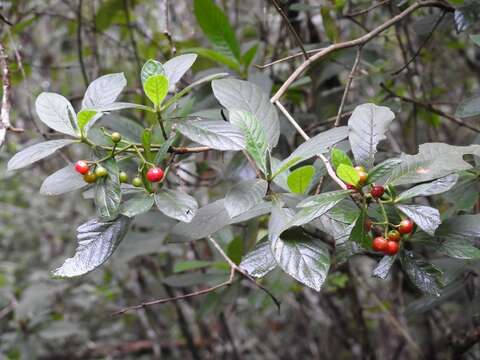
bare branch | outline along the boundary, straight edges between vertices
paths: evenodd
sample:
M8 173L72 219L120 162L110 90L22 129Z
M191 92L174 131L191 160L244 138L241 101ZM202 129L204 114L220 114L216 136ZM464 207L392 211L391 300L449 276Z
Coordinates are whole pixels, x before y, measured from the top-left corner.
M390 2L392 0L383 0L376 4L374 4L371 6L365 9L354 12L347 14L344 15L344 17L350 18L355 17L366 14L373 10L386 4Z

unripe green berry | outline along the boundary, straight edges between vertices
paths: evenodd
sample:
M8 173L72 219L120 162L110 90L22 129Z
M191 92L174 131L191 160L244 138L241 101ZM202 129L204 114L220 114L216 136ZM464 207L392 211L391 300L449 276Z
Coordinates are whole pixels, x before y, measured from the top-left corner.
M122 138L121 134L117 132L113 132L111 135L111 140L115 143L121 142Z
M136 187L141 187L143 186L143 182L141 178L137 176L138 177L133 178L132 181L132 185Z
M85 182L89 183L94 183L96 181L97 177L94 172L90 172L90 170L88 173L84 174L83 178Z
M122 171L119 174L119 180L121 183L125 183L128 182L128 174L126 172Z
M102 166L97 166L95 170L95 176L99 178L104 177L108 175L108 173L107 169Z

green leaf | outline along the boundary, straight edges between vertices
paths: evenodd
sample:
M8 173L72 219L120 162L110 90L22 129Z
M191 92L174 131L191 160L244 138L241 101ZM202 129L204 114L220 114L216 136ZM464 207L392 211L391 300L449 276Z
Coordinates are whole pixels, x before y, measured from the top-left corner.
M402 266L405 272L414 285L425 292L434 295L440 295L440 290L443 285L441 281L442 271L433 265L423 260L418 260L414 259L413 254L409 251L405 251L400 258Z
M232 58L239 60L240 58L240 46L228 18L219 7L215 4L213 0L194 0L194 13L197 21L203 32L216 50Z
M77 123L80 130L83 130L88 123L98 114L97 111L91 110L81 110L77 115Z
M299 194L305 193L308 189L312 181L313 177L315 173L315 169L312 165L307 165L296 169L290 173L287 179L287 183L289 188L291 192Z
M239 236L236 236L228 245L227 250L226 252L228 257L236 264L240 264L241 259L243 255L243 238Z
M184 55L177 56L167 61L163 66L165 73L170 85L175 85L192 66L198 56L195 54L182 54Z
M396 255L394 256L384 256L377 265L373 271L372 275L375 277L382 279L386 279L392 268L397 257Z
M355 221L355 223L350 233L349 240L358 244L364 249L371 249L372 240L365 228L365 222L367 215L365 211L361 211L359 215Z
M166 73L162 63L159 62L153 59L150 59L146 62L145 62L141 70L141 77L142 85L144 85L145 81L150 77L158 75L162 75L166 76Z
M421 196L429 196L443 193L449 190L456 184L459 177L457 174L452 174L445 177L441 178L429 183L418 185L407 190L403 192L396 198L396 202L403 201L414 197Z
M244 270L250 275L256 278L262 278L275 268L277 264L271 250L270 244L266 236L254 246L255 247L248 253L244 256L239 266Z
M76 117L75 111L69 101L64 97L58 94L46 92L42 92L37 98L35 104L37 114L42 122L50 128L57 131L74 137L78 136L77 130L74 126Z
M44 142L39 143L28 147L19 152L12 157L9 161L7 167L8 171L20 169L27 166L40 160L45 158L54 153L58 150L66 146L77 142L77 140L67 139L61 139L57 140L52 140Z
M121 194L118 165L115 159L108 159L100 164L108 170L108 176L98 179L95 184L95 204L101 220L111 220L117 217L119 214L121 199Z
M148 212L152 207L154 203L154 197L150 194L143 192L142 193L136 194L132 197L126 201L121 204L120 211L121 214L126 216L132 218L138 215Z
M160 148L159 148L154 160L154 164L160 164L165 158L168 153L168 151L175 141L177 136L173 135L162 144Z
M230 217L232 218L241 214L251 209L262 201L266 194L268 185L266 181L262 179L253 179L238 183L232 188L228 192L225 197L224 205Z
M175 190L163 189L160 192L155 194L155 202L159 210L167 216L187 223L193 219L198 209L198 204L195 198L183 192Z
M163 75L154 75L147 78L143 85L144 91L146 95L152 102L156 108L158 108L166 96L168 92L169 84L168 79Z
M412 220L417 226L427 233L433 236L437 228L441 223L439 211L436 209L431 207L419 205L396 205L396 207Z
M109 221L102 221L98 219L91 220L78 227L77 234L78 246L73 257L66 259L64 263L58 268L52 272L52 275L58 277L73 277L83 275L97 268L107 261L123 239L127 232L130 224L130 219L121 215L117 219Z
M243 133L238 127L224 121L212 120L202 120L198 118L194 120L188 120L177 123L176 127L179 132L190 139L202 145L215 149L224 151L229 150L235 151L245 149L245 139Z
M257 43L253 45L242 55L241 60L241 62L244 64L245 68L248 68L251 64L257 53L258 47L259 49L259 44Z
M280 128L278 119L278 115L274 106L270 101L269 96L261 88L254 84L246 81L231 79L224 79L212 81L212 87L214 94L219 103L231 112L241 110L251 113L260 123L265 133L266 139L269 145L270 149L274 148L278 142L280 132Z
M386 133L390 124L395 116L389 108L368 103L357 106L354 110L348 122L349 134L349 139L354 157L357 164L365 166L367 169L372 167L374 162L374 157L377 150L378 143L386 138Z
M281 174L295 164L301 161L303 159L299 157L294 157L285 162L281 162L280 164L277 159L278 164L275 168L275 169L271 178L272 180L276 178L277 176Z
M115 102L110 104L97 106L88 110L91 110L99 112L106 112L123 110L128 109L137 109L152 112L156 112L154 111L156 110L151 107L139 104L123 102Z
M83 177L77 172L75 170L73 165L71 163L65 167L57 171L46 178L42 184L40 189L40 193L46 195L58 195L66 193L80 189L88 185L83 179Z
M153 160L153 155L151 151L152 132L151 128L146 128L143 130L142 137L142 144L144 151L144 156L147 161L150 162Z
M356 186L357 186L360 180L360 177L357 171L354 167L347 165L343 164L340 164L336 171L338 177L344 182L351 185Z
M339 149L335 148L334 147L331 151L331 158L332 164L336 170L341 164L347 165L353 168L353 164L351 160L347 154L343 151Z
M192 270L196 270L212 266L215 263L209 262L211 261L190 260L191 261L186 261L176 262L173 268L173 273L178 273L187 271Z
M278 235L278 228L284 228L284 227L291 215L283 209L274 206L269 223L269 234L271 245L271 251L278 265L288 274L301 283L317 291L320 291L328 273L330 265L330 256L328 251L320 240L307 238L298 228L285 231Z
M399 159L394 159L388 159L377 165L369 171L368 176L367 184L370 184L376 182L386 176L387 176L391 175L395 168L401 164L403 160Z
M339 37L339 30L337 26L336 22L332 17L330 13L330 11L328 7L322 6L321 9L322 23L324 27L327 36L329 40L333 43L337 42L337 41Z
M188 48L187 51L195 53L201 56L210 60L226 66L238 73L241 72L241 67L236 59L215 50L201 47L197 47L195 48Z
M99 106L109 105L115 101L127 84L126 78L123 73L116 73L102 76L91 82L86 91L82 103L82 109L90 109Z
M480 259L480 249L473 245L470 239L448 238L440 244L436 249L440 253L453 258L467 260L476 260Z
M246 149L249 154L263 173L266 173L266 158L268 149L268 145L265 131L259 120L251 113L240 110L232 110L229 114L229 119L231 123L241 129L246 141Z

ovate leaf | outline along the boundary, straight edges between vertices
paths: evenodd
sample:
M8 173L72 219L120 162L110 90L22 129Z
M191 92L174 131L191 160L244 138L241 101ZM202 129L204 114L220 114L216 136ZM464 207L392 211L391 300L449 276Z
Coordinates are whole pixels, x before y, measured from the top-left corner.
M224 200L225 207L230 217L232 218L241 214L249 210L261 202L266 194L267 190L267 182L262 179L254 179L238 183L231 189L229 191L225 197L225 202Z
M400 201L409 199L418 196L429 196L433 195L440 194L449 190L455 185L457 181L459 176L456 174L452 174L445 177L441 178L429 183L418 185L407 190L401 193L396 199L396 201Z
M453 258L465 260L476 260L480 259L480 249L476 247L472 244L471 239L446 238L435 250L440 253Z
M107 105L113 103L118 97L126 85L127 83L126 79L123 73L116 73L102 76L90 83L85 93L82 103L82 109L88 109L99 106Z
M223 121L213 120L203 120L197 119L180 122L175 126L181 134L200 144L219 150L241 150L245 148L245 139L241 130L236 126Z
M99 216L103 220L110 220L118 217L121 200L121 194L118 165L115 159L110 159L103 162L101 165L107 169L108 175L97 180L95 184L95 203Z
M244 270L250 275L257 278L262 278L275 268L277 264L274 257L272 253L270 244L268 240L264 238L259 242L256 245L249 253L244 256L239 266Z
M395 116L389 108L368 103L356 107L353 112L348 122L349 135L349 139L352 151L357 164L370 168L373 164L375 154L377 150L377 146L380 141L386 138L386 133L390 124Z
M191 67L197 58L197 54L182 54L184 55L177 56L167 61L163 66L164 70L170 86L176 84L182 77Z
M407 216L420 228L427 233L433 236L437 228L441 223L439 211L436 209L431 207L419 205L397 205L397 208L401 211Z
M44 180L40 189L40 193L46 195L58 195L66 193L80 189L88 185L83 179L83 177L79 173L75 171L74 166L70 164L52 174Z
M315 173L315 169L312 165L307 165L296 169L290 173L287 179L287 184L291 192L299 194L305 193L308 189L312 181L313 177Z
M61 139L59 140L52 140L36 144L29 147L19 152L12 157L9 162L7 166L8 170L14 170L22 168L42 159L45 158L67 145L77 142L76 140L66 139Z
M146 62L145 62L141 70L141 80L143 85L147 79L152 76L159 75L165 75L166 77L166 73L162 64L154 59L150 59Z
M132 218L138 215L148 212L152 207L154 203L154 199L153 195L143 192L138 194L137 194L121 204L120 211L121 214L126 216Z
M373 271L372 275L381 279L386 279L392 268L397 257L396 255L394 256L384 256L377 265Z
M183 192L169 189L162 189L160 192L155 194L155 202L159 210L166 215L175 219L188 223L194 218L198 208L198 204L195 198Z
M442 276L442 272L432 264L420 259L414 259L413 254L409 251L405 251L400 258L401 260L402 267L414 285L424 292L434 295L440 295L440 290L442 286L441 278Z
M402 159L397 159L388 159L377 165L369 171L368 175L367 184L373 183L385 177L389 176L393 173L394 169L402 163Z
M353 164L351 160L345 152L339 149L335 148L334 147L331 151L331 160L332 164L336 170L341 164L347 165L353 167Z
M98 219L93 219L82 225L77 229L77 234L78 246L73 257L66 259L62 266L53 271L53 276L62 277L73 277L83 275L95 269L104 263L113 253L123 239L127 231L130 224L130 219L121 215L117 219L109 221L102 221Z
M168 79L163 75L153 75L146 79L143 85L144 91L147 97L151 100L154 105L158 108L166 96L168 92L169 84Z
M360 177L356 169L351 166L343 164L340 164L336 172L338 177L344 182L351 185L356 186L357 186L360 180Z
M46 92L42 92L37 98L35 103L36 111L41 121L50 128L59 132L76 137L78 134L76 128L74 128L76 117L75 111L69 101L64 97L58 94Z

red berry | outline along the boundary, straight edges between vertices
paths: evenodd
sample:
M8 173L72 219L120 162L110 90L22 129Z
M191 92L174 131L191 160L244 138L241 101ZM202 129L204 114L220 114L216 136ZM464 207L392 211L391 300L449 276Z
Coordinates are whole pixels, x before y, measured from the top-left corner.
M388 237L387 237L389 241L399 242L401 237L401 234L396 230L392 230L388 232Z
M379 252L383 252L386 250L388 241L384 238L385 237L379 236L375 238L374 239L372 243L372 249Z
M84 175L89 172L89 167L87 162L83 160L80 160L75 163L75 170L79 173L83 175Z
M350 190L356 190L356 187L354 185L350 184L346 184L347 189Z
M373 198L379 198L384 194L385 190L383 186L377 185L373 185L375 186L372 186L370 193Z
M401 234L407 234L412 232L414 224L410 219L405 219L401 221L399 225L398 230Z
M394 241L388 241L386 247L386 248L384 251L386 254L392 256L398 253L399 247L399 243Z
M164 175L164 173L162 169L157 167L153 167L148 170L146 176L148 181L151 182L158 182L162 180Z

